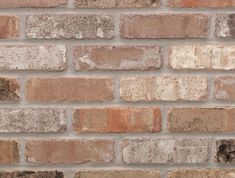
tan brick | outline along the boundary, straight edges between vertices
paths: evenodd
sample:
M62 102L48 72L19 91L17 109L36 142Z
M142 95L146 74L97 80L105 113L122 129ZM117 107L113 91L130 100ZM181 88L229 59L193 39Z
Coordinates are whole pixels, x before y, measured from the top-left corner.
M0 164L4 164L17 163L19 162L19 145L17 141L11 140L0 140Z
M7 8L22 7L26 8L27 7L42 8L40 7L57 7L62 5L66 5L67 4L67 0L37 0L39 1L35 0L3 0L1 1L0 2L0 8Z
M233 178L235 173L235 170L233 169L179 169L169 172L168 178Z
M234 132L235 130L235 121L234 117L235 113L235 108L172 108L168 110L168 129L172 132Z
M104 140L65 140L59 139L61 140L30 140L26 142L26 158L28 162L39 163L65 163L63 164L70 163L108 163L113 161L114 157L114 144L112 141Z
M128 15L121 15L121 19L120 32L122 38L135 38L139 39L143 38L150 38L154 39L161 38L206 38L208 29L208 18L206 15L198 14L161 14L155 15L157 14L145 15L130 14Z
M19 21L18 17L14 16L6 15L1 15L0 18L0 39L8 39L15 38L19 37Z
M235 0L169 0L168 3L168 7L186 8L231 8L235 7Z
M87 1L81 0L76 0L75 3L76 7L81 8L148 8L155 8L160 6L160 0L134 0L136 1L130 0L93 0L85 0Z
M161 67L161 62L162 58L159 46L77 46L74 50L74 65L76 70L153 70L157 69Z
M77 172L74 178L105 178L103 177L112 178L160 178L160 172L156 170L146 169L142 170L84 170Z
M176 46L172 46L169 51L169 62L170 66L174 69L194 69L221 70L234 70L235 68L235 45L226 45L220 44L222 45L198 45Z
M12 78L1 78L0 76L0 101L18 101L20 97L19 96L19 88L20 88L18 79Z
M221 163L235 163L235 139L221 139L216 141L216 162Z
M193 101L205 100L207 97L207 78L203 77L185 76L186 77L176 76L162 76L160 77L126 77L121 78L120 85L120 94L123 100L128 101L172 101L184 100Z
M123 161L128 164L141 163L156 163L160 164L171 163L204 163L208 161L208 140L201 138L160 138L158 139L144 138L142 139L133 139L125 140L122 145L122 151Z
M105 101L113 99L113 80L110 78L88 78L82 77L84 78L31 78L27 80L27 84L26 88L27 94L27 99L30 101L53 101L57 102L62 101Z
M12 171L14 172L6 171L0 171L0 177L5 178L64 178L64 176L63 172L55 171L40 171L34 172L36 171L32 171L26 170L28 171Z
M215 80L215 95L216 99L225 100L235 100L235 76L220 76L222 77L217 77Z
M215 34L217 37L224 38L235 38L235 14L219 14L218 16L217 14L216 21L216 25Z
M63 14L58 15L31 15L27 17L26 22L26 35L28 38L49 39L58 39L62 38L69 39L73 38L74 39L95 39L99 38L110 39L114 36L114 20L112 16L108 15L95 15L89 14L81 15Z
M64 132L66 129L66 113L64 109L41 108L40 108L0 108L0 132L8 133L9 132L16 132L20 133L25 132L40 132L44 133L51 132Z
M15 71L22 70L32 70L53 71L61 71L66 69L66 50L65 46L61 45L39 45L41 46L35 45L3 45L1 46L0 47L0 52L1 56L0 61L0 70L17 70Z
M119 133L124 132L156 132L160 131L161 127L161 114L159 108L125 108L115 107L113 108L93 108L77 109L74 114L74 119L73 123L74 127L77 132L115 132Z

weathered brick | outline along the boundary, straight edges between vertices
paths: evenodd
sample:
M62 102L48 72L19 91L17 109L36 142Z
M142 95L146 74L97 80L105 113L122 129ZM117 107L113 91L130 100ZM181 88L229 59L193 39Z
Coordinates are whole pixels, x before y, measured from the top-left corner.
M32 78L28 79L26 88L27 92L27 99L30 101L67 101L105 101L113 99L113 80L110 78L88 78L82 77L84 78Z
M66 50L65 46L61 45L39 45L41 46L35 45L4 45L0 46L0 55L1 53L0 62L0 70L32 70L53 71L61 71L66 69Z
M235 169L179 169L169 172L168 177L169 178L233 178L235 174Z
M156 163L160 164L169 163L204 163L208 161L208 140L200 138L160 138L158 139L145 138L141 139L133 139L125 140L122 145L122 149L123 159L124 162L129 164L138 163Z
M89 163L108 163L113 161L114 157L114 142L106 140L63 140L31 140L27 141L26 146L26 158L28 162L39 163Z
M159 108L123 108L117 107L115 108L93 108L77 109L74 114L74 119L73 124L76 131L81 132L118 132L116 133L125 132L156 132L160 131L161 127L161 114Z
M235 121L234 117L235 113L235 108L172 108L168 110L168 129L172 132L234 132L235 130Z
M62 132L66 130L66 114L64 109L41 108L40 108L0 108L0 132L6 132L4 133L13 132L20 132L18 133L27 132Z
M156 170L146 169L141 169L139 170L84 170L77 172L74 178L111 178L160 178L160 172Z
M168 3L168 7L185 8L231 8L235 7L235 0L169 0Z
M63 172L55 171L36 171L38 172L32 171L28 171L28 170L26 171L12 171L14 172L6 171L0 171L0 177L3 178L64 178L64 176Z
M206 15L198 14L161 14L157 15L153 14L149 15L144 15L131 14L127 15L121 15L121 19L120 32L122 38L154 38L152 39L159 38L206 38L208 29L208 18Z
M76 70L153 70L157 69L161 67L161 62L162 58L159 46L79 46L74 49L74 65Z
M198 69L219 70L234 70L235 68L235 45L226 45L220 44L222 45L194 45L178 46L174 46L170 48L169 53L169 62L170 66L174 69Z
M235 100L235 77L233 76L223 76L221 77L217 77L215 80L215 96L217 99L224 100Z
M15 38L19 37L19 21L18 17L14 16L1 15L0 18L0 39L4 39Z
M220 163L235 163L235 139L220 139L222 140L217 140L216 143L216 161Z
M155 7L159 7L161 3L160 4L160 0L134 0L136 1L130 0L93 0L85 0L87 1L81 0L76 0L75 3L76 7L81 8L147 8L147 7L151 8Z
M58 15L51 15L31 15L27 17L26 22L26 35L28 38L49 39L58 39L62 38L69 39L73 38L78 39L95 39L99 38L110 39L114 36L114 20L112 16L108 15L94 15L90 14L82 15L62 14Z
M19 88L20 88L18 79L12 78L0 78L0 101L18 101L19 99Z
M42 8L40 7L56 7L61 6L67 4L67 0L45 0L41 1L29 0L19 0L21 1L17 0L3 0L1 1L0 2L0 8L7 8L22 7L26 8L27 7Z
M221 15L217 15L216 20L216 29L215 33L217 37L224 38L228 38L230 37L235 38L235 14L219 14Z
M191 101L204 100L207 98L207 78L203 77L190 76L186 77L176 76L163 76L161 77L126 77L121 78L120 85L120 94L123 100L128 101L160 101L158 100L167 101L187 100Z
M19 162L19 145L17 141L11 140L0 140L0 164L4 164L17 163Z

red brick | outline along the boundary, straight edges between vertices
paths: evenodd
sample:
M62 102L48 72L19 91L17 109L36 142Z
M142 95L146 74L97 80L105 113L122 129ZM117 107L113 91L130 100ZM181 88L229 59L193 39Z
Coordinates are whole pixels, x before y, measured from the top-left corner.
M0 140L0 164L4 164L17 163L19 162L19 145L17 141L9 140Z
M161 114L159 108L120 108L97 108L79 109L75 111L74 116L74 127L77 132L115 132L119 133L124 132L156 132L160 131L161 125Z
M74 50L74 65L76 70L155 70L161 67L161 62L162 58L159 46L77 46Z
M10 16L2 15L0 17L0 39L6 39L15 38L19 37L19 21L18 17L14 16Z
M26 142L26 158L28 162L39 163L53 163L51 164L58 163L108 163L113 161L114 157L114 142L106 140L63 140L30 140Z
M223 76L221 77L217 77L215 80L215 96L217 99L224 100L235 100L235 77L233 76Z
M134 14L130 15L122 15L121 18L120 32L122 38L135 38L139 39L150 38L154 39L161 38L206 38L208 29L208 18L206 15L198 14L161 14L157 15L153 14L149 15L141 15Z
M113 80L110 78L88 78L82 77L84 78L32 78L28 79L26 88L27 94L27 99L30 101L53 101L57 102L62 101L105 101L113 99Z

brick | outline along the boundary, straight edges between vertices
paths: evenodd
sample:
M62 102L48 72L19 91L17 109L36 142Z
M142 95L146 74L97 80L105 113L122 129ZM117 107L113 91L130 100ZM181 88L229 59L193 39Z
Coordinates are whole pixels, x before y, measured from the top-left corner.
M19 88L20 88L18 79L12 78L1 78L0 76L0 101L18 101L20 97L19 96Z
M88 78L82 77L84 78L31 78L27 80L27 84L26 88L27 92L27 99L30 101L52 101L56 102L63 101L105 101L113 99L113 80L110 78Z
M14 172L6 171L0 171L0 177L3 178L64 178L64 176L63 172L55 171L36 171L38 172L32 171L28 171L28 170L26 171L12 171Z
M81 0L76 0L75 3L76 7L81 8L155 8L160 6L160 0L138 0L132 1L134 0L94 0L85 0L87 1Z
M168 3L168 7L179 8L231 8L235 7L235 0L202 0L169 0Z
M172 109L168 109L168 129L172 132L235 132L235 121L234 117L235 113L235 108L170 108Z
M66 69L66 50L65 46L61 45L39 45L41 46L35 45L3 45L1 46L0 47L0 55L1 53L0 62L0 70L4 71L11 70L9 71L30 70L51 71L61 71Z
M169 51L169 62L170 66L174 69L190 69L197 70L201 69L212 70L234 70L235 68L235 45L226 45L220 44L222 45L196 45L176 46L172 46Z
M159 132L161 128L161 113L159 108L126 108L115 107L113 108L85 108L77 109L74 114L74 119L73 123L74 127L77 132L114 132L118 133L125 132Z
M147 169L143 169L145 170L84 170L77 172L74 178L105 178L103 177L112 178L160 178L160 172L155 170Z
M125 140L122 144L122 151L123 161L128 164L143 163L156 163L160 164L171 163L204 163L208 161L208 140L201 138L160 138L156 139L146 138L141 139L131 139Z
M19 37L19 21L18 17L14 16L1 15L0 18L0 39L8 39L15 38Z
M207 78L203 77L190 76L186 77L178 76L161 76L159 77L129 77L121 78L120 85L120 94L122 99L126 101L176 101L181 100L194 101L205 100L207 97Z
M41 1L29 0L21 0L23 1L15 0L7 0L9 1L4 0L2 1L0 1L0 8L7 8L22 7L24 8L28 7L41 8L52 7L56 7L60 6L65 5L67 4L67 0L45 0Z
M95 15L89 14L83 15L61 14L59 15L33 15L27 16L26 23L26 34L27 38L50 39L58 39L62 38L69 39L98 39L96 38L110 39L114 36L114 20L112 16L108 15Z
M168 38L206 38L208 29L208 18L206 15L198 14L158 14L144 15L131 14L127 15L121 15L120 33L122 38L129 38L144 39L151 38L149 39ZM174 24L174 26L171 25Z
M66 111L63 109L41 108L0 108L0 132L6 133L13 132L21 133L24 132L40 132L44 133L53 132L64 132L66 129Z
M178 169L170 172L169 171L168 178L230 178L234 177L235 171L235 169Z
M222 77L217 77L215 80L215 95L216 99L223 100L235 100L235 77L233 76L220 76Z
M217 37L224 38L235 38L235 14L219 14L221 15L217 15L216 20L216 25L215 34Z
M216 141L216 161L219 163L235 163L235 139L221 139Z
M61 140L31 140L27 141L26 146L26 158L28 162L37 163L51 163L53 164L60 163L108 163L113 161L114 157L114 142L106 140L65 140L59 139Z
M7 164L18 163L19 161L19 145L17 141L11 140L0 140L0 164Z
M162 58L159 46L77 46L74 50L74 65L76 70L151 70L160 69L161 65Z

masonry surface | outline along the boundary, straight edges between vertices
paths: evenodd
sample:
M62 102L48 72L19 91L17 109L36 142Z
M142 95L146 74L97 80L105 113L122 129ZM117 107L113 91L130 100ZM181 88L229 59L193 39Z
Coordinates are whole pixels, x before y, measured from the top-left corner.
M235 178L235 0L42 0L0 0L0 178Z

